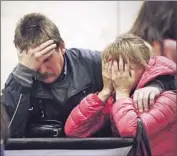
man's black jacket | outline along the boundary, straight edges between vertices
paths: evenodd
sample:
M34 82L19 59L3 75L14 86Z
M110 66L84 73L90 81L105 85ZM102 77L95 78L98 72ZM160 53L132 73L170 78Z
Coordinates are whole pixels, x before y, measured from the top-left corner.
M102 88L101 63L100 52L93 51L81 49L68 49L65 55L65 59L67 63L67 71L66 75L62 81L56 82L52 84L45 84L36 80L33 81L32 87L28 87L24 86L17 79L12 72L5 84L5 87L3 91L3 96L2 100L6 107L6 109L11 120L12 120L10 128L12 137L24 137L28 131L29 125L39 120L56 120L62 122L64 127L65 121L71 111L84 97L93 92L100 91Z

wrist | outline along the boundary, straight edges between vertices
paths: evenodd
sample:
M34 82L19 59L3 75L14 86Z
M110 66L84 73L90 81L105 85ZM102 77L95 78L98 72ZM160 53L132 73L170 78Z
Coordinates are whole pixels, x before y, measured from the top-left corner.
M116 101L122 99L128 98L130 93L127 91L118 91L120 90L116 91Z
M19 62L19 63L30 70L32 70L36 72L37 72L37 70L38 68L33 66L32 64L26 64L22 62Z
M20 84L21 83L24 87L25 86L31 87L33 82L33 78L36 76L36 72L34 70L30 69L22 64L18 64L16 68L14 69L13 74L16 78L17 76L17 82L18 80Z
M147 86L151 87L155 87L158 88L159 91L162 92L165 90L162 82L158 80L156 80L152 82L147 85Z
M99 99L104 102L110 97L111 93L110 91L106 90L103 89L98 95Z

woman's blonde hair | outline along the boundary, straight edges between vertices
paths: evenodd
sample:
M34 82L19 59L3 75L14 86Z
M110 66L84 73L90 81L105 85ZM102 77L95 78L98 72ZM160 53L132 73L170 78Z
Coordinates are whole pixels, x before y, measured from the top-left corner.
M127 33L118 37L114 42L108 45L105 49L102 54L102 60L105 62L107 62L110 58L117 61L117 62L119 61L119 57L121 57L125 63L129 62L130 63L146 66L151 56L152 58L153 54L153 50L152 46L145 41L139 37L132 34Z

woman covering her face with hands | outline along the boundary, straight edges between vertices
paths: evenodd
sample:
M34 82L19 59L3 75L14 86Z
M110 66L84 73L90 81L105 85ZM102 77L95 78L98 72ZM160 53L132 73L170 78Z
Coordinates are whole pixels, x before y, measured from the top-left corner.
M67 120L65 127L65 133L71 137L87 137L91 136L99 130L109 121L111 121L113 136L130 137L135 136L137 128L137 120L139 116L141 118L149 138L152 155L175 155L175 141L176 131L175 133L176 125L176 94L171 91L164 91L156 98L153 105L147 105L144 112L138 110L139 106L134 102L133 97L136 90L142 88L150 83L158 77L165 75L176 75L176 64L171 60L162 56L153 56L153 50L151 46L139 37L129 34L124 34L106 48L102 54L102 72L104 85L101 92L89 95L81 101L81 103L74 108Z

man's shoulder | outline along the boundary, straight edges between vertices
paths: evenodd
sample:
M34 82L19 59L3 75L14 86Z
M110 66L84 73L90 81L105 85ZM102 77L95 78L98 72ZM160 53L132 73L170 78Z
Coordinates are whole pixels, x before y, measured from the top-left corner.
M17 65L16 65L8 76L6 80L4 85L6 86L10 84L14 79L13 71L17 68Z
M101 53L99 51L87 49L79 48L71 48L66 50L68 51L66 52L68 56L69 55L71 57L77 58L78 57L82 59L101 59Z

